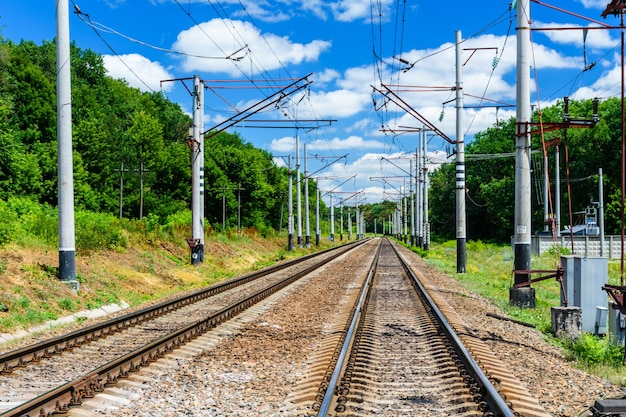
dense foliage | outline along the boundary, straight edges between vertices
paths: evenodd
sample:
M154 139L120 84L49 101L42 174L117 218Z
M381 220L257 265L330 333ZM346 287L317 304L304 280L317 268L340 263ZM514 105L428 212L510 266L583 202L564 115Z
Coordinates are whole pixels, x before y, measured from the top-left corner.
M599 122L592 128L578 128L560 129L540 134L538 123L542 123L546 132L552 123L562 123L565 107L563 101L534 114L533 122L537 124L531 128L538 133L532 135L531 178L532 221L533 233L544 229L544 205L546 201L543 190L544 178L544 142L547 150L550 183L548 204L550 213L554 213L555 179L555 151L554 140L560 140L561 227L579 223L581 211L599 201L598 182L598 169L603 168L605 219L606 234L619 234L621 205L621 146L620 99L612 98L599 103ZM508 242L513 233L515 188L515 146L516 124L515 119L509 119L477 134L474 141L466 145L466 199L467 239ZM454 163L444 165L430 176L430 206L433 232L447 239L455 238L455 168ZM592 120L593 107L592 100L569 101L569 116L581 121Z
M191 120L178 105L171 102L160 92L145 93L107 75L101 56L89 50L83 50L72 44L71 50L72 80L73 153L75 201L76 209L110 214L132 219L148 216L165 222L167 217L189 209L191 196L190 150L185 142ZM28 198L34 202L55 207L57 203L56 52L54 42L45 42L41 45L23 41L18 44L0 38L0 200L8 201L12 197ZM243 227L276 228L281 227L280 208L286 194L287 170L274 165L271 154L255 148L237 135L222 133L209 139L205 145L205 214L212 226L221 228L223 212L222 201L226 203L226 227L233 227L240 223ZM140 180L143 180L143 205L141 199Z
M144 93L106 75L101 55L71 45L75 205L77 209L135 219L150 216L151 221L165 223L168 217L189 210L191 195L190 151L186 143L191 118L160 92ZM56 57L54 41L39 45L25 41L14 43L0 38L0 200L7 201L15 196L55 208L57 201ZM533 231L544 229L543 144L560 138L562 226L577 222L573 215L598 200L598 168L603 168L606 233L619 233L621 211L621 144L620 101L614 98L600 102L598 123L591 129L561 129L533 135L532 176ZM224 132L205 138L205 215L210 226L218 229L240 226L279 230L287 224L287 169L278 167L267 152L256 148L238 135ZM474 140L466 146L466 206L468 239L507 242L513 231L515 187L515 119L509 119L476 134ZM451 163L442 166L430 176L430 216L432 233L447 239L455 238L455 165ZM394 212L395 203L384 202L361 206L369 232ZM570 101L569 113L573 119L592 118L592 101ZM541 121L546 124L563 121L564 105L560 102L541 111ZM547 148L551 183L550 194L555 195L554 177L555 153L552 146ZM314 207L314 184L310 184L310 207ZM328 214L322 202L322 217L327 220ZM140 181L143 181L143 203L141 197ZM539 113L535 113L535 122L539 122Z

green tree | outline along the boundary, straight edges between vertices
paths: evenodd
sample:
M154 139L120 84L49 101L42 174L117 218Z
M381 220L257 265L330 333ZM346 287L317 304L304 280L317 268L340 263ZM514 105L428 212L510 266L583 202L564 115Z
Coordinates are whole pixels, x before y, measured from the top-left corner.
M139 215L140 220L143 216L144 204L144 190L149 189L150 184L153 180L154 176L150 175L146 175L146 171L157 164L160 158L164 147L162 126L158 120L144 111L140 110L131 116L131 125L127 133L128 142L134 151L139 164L140 188Z

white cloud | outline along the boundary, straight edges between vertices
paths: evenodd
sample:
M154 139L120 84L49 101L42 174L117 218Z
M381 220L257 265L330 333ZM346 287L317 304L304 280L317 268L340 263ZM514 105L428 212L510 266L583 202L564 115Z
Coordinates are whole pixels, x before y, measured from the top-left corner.
M145 91L151 90L156 91L162 90L169 91L173 88L173 83L166 83L161 87L160 81L173 78L173 77L160 63L152 61L138 54L128 54L126 55L103 55L103 62L109 76L116 79L125 79L130 86Z
M345 90L323 91L317 91L310 94L311 105L316 116L327 118L344 118L352 116L367 108L371 104L369 92L365 91L353 91Z
M322 53L330 48L332 42L321 40L314 40L306 44L293 42L286 36L280 36L273 34L262 34L257 27L248 22L226 19L214 19L180 32L174 44L173 49L193 56L188 56L183 59L182 68L185 72L201 71L211 73L224 73L235 76L239 76L243 73L255 73L277 69L284 65L298 64L317 61ZM225 58L230 55L234 58L241 58L240 62ZM220 58L216 59L202 58L196 56Z
M383 149L386 145L382 142L374 140L366 140L358 136L350 136L344 139L342 139L337 137L330 140L322 139L318 139L311 142L311 145L320 149L339 150L347 150L354 149L362 151L368 149Z
M327 139L317 139L310 142L310 146L316 149L333 150L352 150L383 149L387 145L382 142L374 140L366 140L357 136L350 136L344 139L337 137L329 140ZM295 153L295 138L290 136L274 139L273 139L270 146L271 151L285 153Z
M348 22L365 18L371 15L371 0L342 0L329 4L334 16L337 21ZM389 4L389 0L381 3Z
M295 138L291 136L283 137L284 138L273 139L270 146L270 150L273 152L288 153L295 153Z
M334 81L340 77L341 75L339 72L333 69L325 69L324 71L313 73L311 79L315 84L317 86L322 86Z
M578 0L580 3L584 5L584 7L589 8L600 9L604 10L608 4L608 0Z
M539 32L547 37L553 42L564 45L573 45L582 48L585 44L587 48L611 48L617 45L618 40L611 38L611 31L603 29L593 29L587 30L586 39L584 35L583 26L571 24L557 23L550 22L548 23L534 21L532 27L556 29L558 30L546 30ZM564 28L571 28L577 27L580 29L572 30L561 30ZM596 27L597 25L592 25Z

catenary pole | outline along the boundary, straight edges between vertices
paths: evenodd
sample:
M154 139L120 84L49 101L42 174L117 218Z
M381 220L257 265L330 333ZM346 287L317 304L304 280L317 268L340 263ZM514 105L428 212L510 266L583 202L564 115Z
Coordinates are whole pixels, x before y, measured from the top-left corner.
M516 153L515 168L515 202L514 225L514 284L528 282L530 277L531 261L531 221L530 176L530 118L531 114L530 99L530 17L529 0L517 0L517 30L516 112L517 124L515 146ZM510 304L530 307L534 306L534 289L528 287L524 288L518 288L512 287L510 291Z
M602 168L598 168L598 193L599 197L598 202L598 220L600 239L600 256L603 257L605 256L605 244L604 237L605 239L604 220L604 211L603 188L603 173Z
M67 0L57 0L56 4L57 34L57 126L58 156L58 217L59 279L66 282L76 290L78 290L78 283L76 279L75 256L74 192L73 177L72 146L71 70L70 65L69 5Z
M463 96L463 71L462 50L461 46L462 40L462 35L460 29L456 33L456 137L456 229L457 251L457 273L466 273L466 238L465 193L465 167L464 144L463 121L463 109L464 105Z
M319 246L320 244L320 214L319 205L320 195L320 191L318 187L318 183L316 180L316 245Z
M334 225L335 221L334 212L333 193L331 191L330 196L330 241L334 241Z
M299 136L300 135L296 134L296 179L297 207L296 214L297 212L297 243L299 247L303 247L303 243L302 236L303 238L302 223L302 217L301 186L300 163L300 155Z
M416 246L421 247L423 243L422 240L422 213L421 209L422 205L421 178L421 166L420 155L421 141L423 133L424 132L420 131L418 139L418 146L416 149L416 159L415 180L416 196L415 203L416 225Z
M293 181L292 164L291 160L292 156L289 154L288 161L288 216L288 250L292 252L294 248L293 243L294 222L293 209Z
M428 251L430 240L430 228L428 212L429 211L428 198L429 180L428 176L427 157L427 143L426 132L423 132L422 149L422 159L423 181L423 219L424 223L423 230L423 249Z
M204 97L204 86L199 75L194 75L193 97L193 120L191 145L192 171L192 246L191 263L195 265L203 262L204 258L204 177L203 173L204 167L204 142L202 133L203 129Z
M304 179L305 209L305 246L309 249L311 245L310 240L310 221L309 198L309 181L308 174L307 151L306 142L303 146L304 166Z
M561 215L561 199L560 176L560 146L558 143L555 147L555 219L554 226L556 230L556 236L559 237L561 236L561 223L560 219Z
M413 173L413 159L410 159L410 166L409 170L410 174L410 205L411 224L410 233L410 246L415 246L416 231L415 222L415 204L414 200L413 179L412 175Z
M343 217L344 219L343 212L343 201L344 200L340 199L340 241L343 241Z

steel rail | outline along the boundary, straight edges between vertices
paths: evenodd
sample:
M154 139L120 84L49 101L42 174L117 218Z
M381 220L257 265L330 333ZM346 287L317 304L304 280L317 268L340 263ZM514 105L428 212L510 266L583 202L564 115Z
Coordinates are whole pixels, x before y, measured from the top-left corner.
M206 287L189 294L177 297L163 303L141 309L121 317L108 320L70 332L66 334L48 339L26 347L0 354L0 373L10 374L14 369L24 366L30 362L36 363L40 360L73 348L146 321L215 295L260 278L303 261L317 257L342 248L348 247L360 242L354 242L349 244L331 248L287 261Z
M364 311L364 307L371 288L371 284L378 265L378 260L381 250L380 242L373 260L359 297L352 312L352 316L350 322L340 353L336 361L333 372L320 405L317 415L319 417L323 417L327 415L333 399L339 379L344 369L347 355L352 345L352 341L356 332L358 323L362 312Z
M507 404L485 374L480 366L474 359L454 330L446 318L415 274L393 244L392 247L402 266L411 280L413 285L420 294L428 303L433 313L442 326L442 328L456 353L466 369L483 389L483 395L491 412L497 416L510 417L515 417L516 415Z
M22 404L0 415L0 417L29 417L33 411L40 416L51 416L66 413L70 407L81 405L82 399L94 397L95 393L103 391L105 386L115 384L118 379L127 377L131 372L135 372L187 342L209 331L218 325L234 317L251 306L259 302L326 264L330 261L359 246L368 240L364 240L341 246L342 250L332 255L330 259L325 259L242 300L213 313L205 318L175 331L117 359L112 361L89 373L54 389L32 400Z

